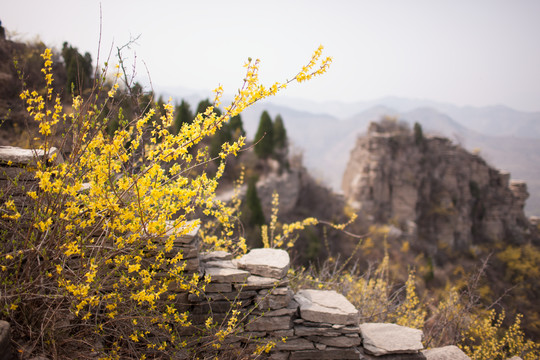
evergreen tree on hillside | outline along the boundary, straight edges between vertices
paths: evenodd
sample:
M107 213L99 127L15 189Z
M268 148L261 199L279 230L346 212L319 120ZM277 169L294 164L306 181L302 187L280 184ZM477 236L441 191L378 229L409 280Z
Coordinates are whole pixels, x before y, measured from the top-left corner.
M279 149L283 149L287 147L287 136L283 121L281 116L278 114L275 119L273 126L273 133L274 149L279 150Z
M245 201L243 205L241 219L246 229L246 233L249 246L253 248L261 247L263 246L261 236L260 227L266 222L260 199L258 195L256 186L257 178L255 177L250 177L248 181L248 186Z
M200 113L204 113L208 107L213 106L213 104L209 99L205 99L200 101L197 107L197 110L195 115ZM214 111L218 116L221 115L221 112L219 108L214 108Z
M415 144L418 146L420 146L424 144L424 138L423 131L421 125L417 122L415 122L414 127L414 132Z
M92 59L90 53L86 52L84 56L79 53L77 48L72 47L66 42L63 43L62 54L66 70L67 82L67 92L72 95L72 89L77 95L85 89L91 87L92 71Z
M259 158L265 159L269 157L273 154L274 147L274 143L273 124L270 116L267 111L264 111L261 116L258 129L255 136L255 143L254 149Z
M284 168L289 169L288 156L288 143L286 131L281 115L277 115L274 122L273 126L274 136L274 156L280 163Z
M228 142L232 140L231 130L228 123L223 123L221 129L217 129L216 133L212 137L210 140L209 153L211 157L216 157L218 156L224 142ZM213 106L213 103L209 99L205 99L200 101L198 105L196 114L204 113L208 107ZM214 108L213 110L217 116L221 116L223 114L219 108Z
M232 136L236 139L241 136L245 136L245 131L243 127L243 123L240 115L236 115L229 120L229 124L228 125L230 128Z
M191 123L195 117L191 111L189 103L184 100L182 100L180 105L177 106L175 110L176 115L175 116L174 122L172 127L172 131L175 135L179 132L181 128L184 123Z

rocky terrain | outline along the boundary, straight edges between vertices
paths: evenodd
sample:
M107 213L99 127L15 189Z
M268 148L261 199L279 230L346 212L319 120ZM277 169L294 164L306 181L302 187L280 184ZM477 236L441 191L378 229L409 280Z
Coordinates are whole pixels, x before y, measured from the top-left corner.
M309 108L301 110L269 103L257 104L243 115L246 130L248 134L253 134L262 108L267 109L272 116L279 113L283 116L291 141L299 151L303 151L306 167L318 178L323 180L337 191L341 191L341 179L345 170L349 153L354 147L357 136L365 134L370 122L379 120L385 116L392 116L411 125L418 121L426 132L446 137L470 151L479 151L482 157L492 166L510 172L512 176L526 181L531 194L525 209L527 215L540 215L540 197L536 195L540 190L539 148L537 126L539 113L525 113L497 107L487 108L461 108L448 105L409 101L383 101L340 112L337 106L318 107L313 104ZM341 108L347 109L346 104L342 104Z
M436 136L424 136L420 127L413 131L405 124L388 119L370 125L367 136L359 137L349 160L342 183L346 198L360 211L373 215L377 222L395 221L416 230L419 241L434 247L444 244L454 249L466 249L474 243L493 243L504 240L516 244L522 244L532 239L537 240L536 233L523 211L528 194L526 182L511 180L509 173L500 171L490 166L479 156L469 152L445 138Z

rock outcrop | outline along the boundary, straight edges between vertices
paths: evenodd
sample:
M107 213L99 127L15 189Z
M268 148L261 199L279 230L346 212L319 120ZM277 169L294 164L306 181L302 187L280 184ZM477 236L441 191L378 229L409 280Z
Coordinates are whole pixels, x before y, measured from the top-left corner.
M453 248L465 248L474 243L507 240L522 244L531 234L532 228L523 210L528 194L525 182L510 180L510 174L498 170L488 165L480 156L472 154L444 137L425 136L420 132L415 133L405 125L387 120L370 125L367 136L359 137L344 174L342 186L346 197L357 209L374 216L377 221L385 222L392 220L405 224L415 222L418 239L424 239L435 245L443 243Z

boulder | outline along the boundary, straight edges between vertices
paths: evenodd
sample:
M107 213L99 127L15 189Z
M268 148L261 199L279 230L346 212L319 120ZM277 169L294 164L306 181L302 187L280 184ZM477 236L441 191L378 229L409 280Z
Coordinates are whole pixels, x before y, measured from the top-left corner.
M321 323L326 323L342 325L358 325L358 311L344 296L334 291L326 290L301 290L294 296L294 300L300 305L300 315L302 319L309 321Z
M423 335L421 330L406 327L395 324L385 323L366 323L360 325L360 330L363 342L363 347L367 352L376 356L380 356L390 354L417 353L423 349L422 341Z

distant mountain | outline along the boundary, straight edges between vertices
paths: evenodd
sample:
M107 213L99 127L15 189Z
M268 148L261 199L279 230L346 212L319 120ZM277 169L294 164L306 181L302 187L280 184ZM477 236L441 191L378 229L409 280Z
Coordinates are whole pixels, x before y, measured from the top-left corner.
M485 135L498 136L514 136L540 139L540 112L523 112L501 105L483 107L461 106L421 99L411 99L396 97L387 97L376 100L351 103L325 102L321 103L284 98L277 98L272 101L294 109L322 113L327 113L342 119L348 118L376 106L384 106L400 113L408 112L420 108L430 108L448 116L465 127Z
M283 118L290 138L295 146L303 150L305 164L315 175L336 190L340 191L341 179L351 151L358 135L365 133L370 122L378 120L384 116L393 116L412 125L416 122L422 125L424 132L444 136L472 151L480 151L480 155L497 168L510 172L513 179L521 179L526 181L531 195L527 202L526 210L527 214L540 214L540 162L540 141L530 138L511 136L489 136L468 128L448 115L429 107L423 107L401 112L385 106L375 106L344 120L325 114L315 114L269 103L260 103L242 114L248 135L254 134L258 125L260 113L265 109L273 116L280 114ZM499 120L503 123L507 120Z
M245 129L249 138L253 137L257 129L261 112L266 109L273 118L278 114L282 116L294 151L301 151L306 165L315 176L329 185L336 191L340 191L342 176L351 151L358 135L365 133L370 122L379 120L382 116L393 116L412 125L416 122L420 123L426 133L432 133L447 137L469 150L480 151L480 155L497 168L510 172L513 179L521 179L527 182L531 196L527 202L526 213L540 215L540 140L540 112L522 112L504 106L476 107L462 107L428 100L408 99L396 97L388 97L377 100L353 103L325 102L320 103L277 96L270 101L266 100L255 104L242 114ZM195 108L197 101L212 95L177 88ZM167 95L175 96L175 89L168 89Z

